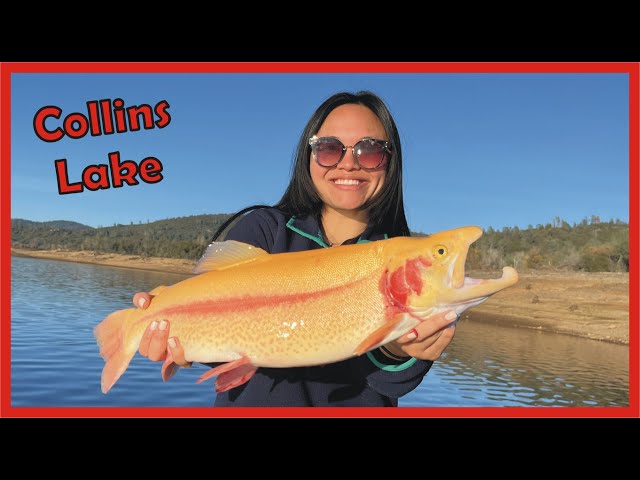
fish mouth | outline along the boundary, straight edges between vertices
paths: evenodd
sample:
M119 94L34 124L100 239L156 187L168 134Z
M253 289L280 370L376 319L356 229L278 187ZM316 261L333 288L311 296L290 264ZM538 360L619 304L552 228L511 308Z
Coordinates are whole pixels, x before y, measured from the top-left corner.
M518 273L513 267L503 267L501 278L477 278L465 277L462 286L455 288L450 288L445 291L441 298L442 304L447 306L443 309L455 310L459 317L461 313L470 308L479 305L492 295L506 288L516 284L518 281ZM442 307L437 310L443 310Z
M450 289L449 294L452 303L461 304L479 303L499 291L514 285L518 282L519 278L517 271L511 267L507 266L503 268L501 277L497 279L481 279L465 277L462 286Z
M518 274L514 268L508 266L503 268L502 276L497 279L478 279L465 276L465 265L469 247L482 236L482 230L478 227L465 227L458 230L458 240L459 244L458 254L451 263L445 279L446 287L443 297L447 303L476 305L495 293L513 285L518 282Z
M459 317L465 311L480 304L486 300L492 295L515 284L519 279L518 274L514 268L505 266L501 277L497 279L478 279L465 276L462 286L455 288L450 285L445 290L439 297L438 305L428 308L412 308L412 313L417 316L424 319L438 313L454 310Z

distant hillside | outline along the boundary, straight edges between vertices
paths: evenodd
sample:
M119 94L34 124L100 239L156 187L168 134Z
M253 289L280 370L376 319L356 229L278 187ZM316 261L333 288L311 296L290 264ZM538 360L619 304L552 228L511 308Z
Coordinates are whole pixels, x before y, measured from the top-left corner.
M469 269L498 269L505 265L510 265L520 269L552 269L594 271L629 271L629 226L619 220L602 223L596 215L577 224L570 225L558 217L552 223L523 229L507 227L499 231L489 227L481 239L470 247L467 263ZM231 215L225 214L213 214L173 218L154 222L95 228L69 221L36 222L20 219L12 219L12 246L16 248L43 250L55 249L86 250L102 253L117 253L143 256L194 259L199 258L216 230ZM414 235L425 235L417 231Z
M221 214L211 214L168 219L143 224L115 225L111 227L94 228L71 222L34 222L18 219L12 219L12 247L43 250L54 249L87 250L102 253L116 253L175 258L196 259L201 255L216 229L231 215Z
M61 220L42 222L37 222L21 219L12 219L12 228L38 228L53 229L76 230L94 230L94 227L88 226L77 222Z
M579 224L570 225L557 217L553 224L539 225L525 229L507 227L498 232L489 227L481 239L469 249L468 262L469 268L491 269L510 264L516 268L594 271L629 272L629 225L618 220L601 223L598 217L593 217L589 220L585 219Z

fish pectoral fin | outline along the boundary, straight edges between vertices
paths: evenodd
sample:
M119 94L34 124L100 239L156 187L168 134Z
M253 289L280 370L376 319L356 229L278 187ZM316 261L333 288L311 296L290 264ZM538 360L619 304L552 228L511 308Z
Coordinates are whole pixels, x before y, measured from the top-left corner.
M253 365L248 357L244 356L237 360L220 365L212 369L201 376L196 383L200 383L208 379L218 375L215 383L216 393L220 393L246 383L254 374L258 367Z
M395 316L389 321L369 335L354 351L354 355L358 356L364 353L394 340L398 338L420 323L419 320L406 313L402 313Z

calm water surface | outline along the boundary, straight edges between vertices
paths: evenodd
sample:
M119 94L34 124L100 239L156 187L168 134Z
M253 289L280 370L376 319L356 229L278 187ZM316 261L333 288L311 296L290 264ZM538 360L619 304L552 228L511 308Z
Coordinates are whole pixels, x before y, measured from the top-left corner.
M130 306L133 293L175 283L187 277L181 275L54 261L13 257L12 262L11 361L11 406L212 406L215 395L211 383L196 385L195 380L208 369L202 365L182 370L166 384L160 379L160 365L136 355L125 373L106 396L100 392L100 376L104 364L93 336L93 329L109 312ZM465 321L459 323L455 338L442 359L436 362L419 387L401 400L401 406L628 406L628 347L572 337Z

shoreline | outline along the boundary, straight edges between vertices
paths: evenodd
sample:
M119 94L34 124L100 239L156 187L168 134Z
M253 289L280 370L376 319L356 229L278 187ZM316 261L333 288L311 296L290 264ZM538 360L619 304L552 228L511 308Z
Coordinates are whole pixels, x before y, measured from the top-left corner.
M191 260L159 257L141 257L137 255L107 254L99 254L89 251L42 250L33 250L19 249L11 248L11 256L52 260L116 267L121 268L150 270L161 273L170 273L186 275L193 275L192 271L196 262Z
M515 286L497 293L486 302L464 313L460 321L475 321L573 336L623 345L629 345L629 296L629 273L608 273L525 271L520 274L520 281ZM64 261L132 269L139 269L190 276L196 261L190 260L155 257L144 258L136 255L98 254L88 251L38 250L12 249L11 256ZM474 272L470 274L475 277L496 278L500 276L499 272Z
M547 322L542 322L522 317L515 317L508 315L492 313L481 311L477 307L463 314L464 321L492 324L510 328L518 328L551 334L567 335L584 339L599 341L625 346L629 346L628 335L612 335L599 329L592 331L585 329L578 331L566 325L555 323L551 321Z

